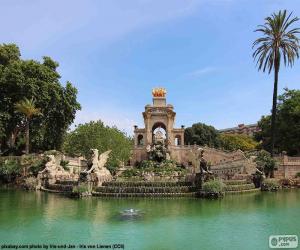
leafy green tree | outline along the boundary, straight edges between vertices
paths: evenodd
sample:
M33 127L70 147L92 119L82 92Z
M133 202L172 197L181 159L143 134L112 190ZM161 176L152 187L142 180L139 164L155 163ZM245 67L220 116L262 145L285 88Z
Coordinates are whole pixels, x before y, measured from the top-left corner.
M256 48L253 54L254 59L257 60L258 70L268 71L269 75L273 69L274 71L274 80L273 99L271 123L271 146L270 150L272 156L273 154L275 142L275 127L277 107L278 76L281 62L283 59L284 65L293 66L295 58L299 58L299 39L296 35L300 32L299 28L290 28L290 26L300 19L296 17L291 18L292 13L288 14L286 10L273 14L265 19L265 25L259 25L255 32L262 32L262 37L258 38L253 44L253 48L256 47Z
M91 121L91 122L83 124L78 125L76 129L66 135L63 149L65 153L72 155L82 155L88 158L90 153L90 149L94 148L99 150L99 154L100 154L108 150L112 150L108 161L107 166L113 172L120 164L120 162L125 162L129 160L130 155L133 144L132 139L128 137L122 132L115 127L110 127L106 126L100 121Z
M4 180L5 182L9 183L16 178L16 177L21 175L21 169L22 171L21 165L17 162L19 161L11 159L13 160L6 159L6 160L0 162L0 180Z
M189 127L185 129L185 144L192 144L196 143L198 145L206 145L212 147L216 147L216 148L220 146L219 132L212 126L207 125L202 123L197 123L192 125L192 127Z
M251 137L246 135L240 134L221 134L220 136L221 146L223 149L233 151L233 150L237 150L239 149L243 151L247 151L254 150L258 145L258 143Z
M23 113L15 112L15 104L20 102L25 98L29 99L34 98L36 107L39 107L43 116L33 116L30 123L31 130L30 137L31 150L35 152L43 150L56 149L60 149L63 141L63 137L66 131L75 118L76 111L80 109L80 105L77 101L77 90L69 81L63 87L60 82L60 76L57 71L58 63L54 61L49 57L44 57L42 62L31 60L21 60L19 48L14 44L2 44L0 47L0 144L2 152L7 153L14 150L20 151L20 147L24 146L23 142L24 135L20 125L24 119Z
M279 153L285 151L290 155L299 155L300 153L300 94L300 90L293 90L285 89L284 93L278 97L278 108L277 117L276 121L278 134L276 137L275 146L275 150ZM262 141L262 145L264 149L269 150L271 146L271 116L263 116L257 125L261 128L261 131L256 134L256 139Z
M29 133L30 122L33 116L42 114L40 113L40 108L35 107L35 103L33 99L28 99L26 98L15 104L15 107L17 111L23 114L24 114L25 118L24 124L26 133L26 148L25 150L26 154L29 154L30 146L30 142L29 138L30 131Z

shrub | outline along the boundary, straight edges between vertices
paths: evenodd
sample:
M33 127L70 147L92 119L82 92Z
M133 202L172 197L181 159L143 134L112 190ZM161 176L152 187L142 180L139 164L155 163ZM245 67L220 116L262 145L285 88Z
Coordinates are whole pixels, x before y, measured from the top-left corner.
M37 176L39 171L41 171L45 168L45 164L46 164L48 160L47 160L45 156L44 158L37 158L34 160L29 168L29 171L32 175Z
M126 169L122 174L123 177L129 177L127 178L132 177L138 175L139 171L135 169Z
M213 193L218 193L223 192L226 185L221 181L219 180L211 180L209 181L204 183L202 187L202 190L206 192Z
M264 191L277 191L279 188L280 187L278 181L275 179L265 179L262 184L261 186L261 190Z
M143 160L143 162L142 160L138 166L138 168L152 168L156 167L157 163L153 161L149 160Z
M31 190L35 190L37 185L37 179L34 177L29 177L24 180L24 185L22 186L26 189Z
M283 178L285 179L282 179L278 182L282 185L280 186L293 186L297 184L297 181L290 178Z
M22 172L21 166L17 160L9 160L9 159L0 163L0 177L4 180L8 182L15 178L19 175L21 175L21 170Z
M74 186L72 191L73 193L77 193L81 194L87 192L88 192L88 189L87 185L86 185L80 184L82 185Z
M295 178L300 178L300 172L298 172L297 174L296 172Z

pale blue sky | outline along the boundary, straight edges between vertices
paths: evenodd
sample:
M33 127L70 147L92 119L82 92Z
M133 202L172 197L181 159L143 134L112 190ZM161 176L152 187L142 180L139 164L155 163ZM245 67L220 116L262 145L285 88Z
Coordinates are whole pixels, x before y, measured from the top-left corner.
M133 124L144 126L141 114L146 104L151 103L151 89L157 85L167 88L167 101L175 106L177 127L183 124L188 126L196 122L203 122L214 126L219 129L235 126L239 123L254 123L264 114L268 114L271 108L273 81L273 75L264 74L257 71L253 62L251 44L257 36L253 31L258 24L262 24L264 18L273 12L282 9L293 11L295 15L300 16L300 0L159 0L105 0L64 1L60 0L0 0L1 21L0 43L14 42L19 45L23 58L33 58L39 60L45 55L49 56L60 63L59 71L62 76L62 81L70 80L79 90L78 98L82 106L82 111L78 112L75 123L101 119L108 125L116 124L120 129L131 133ZM293 68L281 68L279 85L280 93L284 87L300 88L299 60Z

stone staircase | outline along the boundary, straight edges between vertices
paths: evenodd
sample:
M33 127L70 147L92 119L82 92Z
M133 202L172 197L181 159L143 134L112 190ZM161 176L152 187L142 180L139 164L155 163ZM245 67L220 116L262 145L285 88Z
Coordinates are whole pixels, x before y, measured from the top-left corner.
M78 184L78 182L77 181L63 180L58 180L53 184L46 184L45 187L42 188L43 191L46 191L54 193L63 193L65 194L72 193L73 187L74 186Z
M241 179L243 180L230 180L224 181L224 184L226 184L225 191L226 194L230 194L247 193L260 191L260 188L255 188L255 185L251 182L245 179Z
M108 197L191 197L195 196L195 189L190 182L106 182L100 187L96 188L92 194L93 196Z

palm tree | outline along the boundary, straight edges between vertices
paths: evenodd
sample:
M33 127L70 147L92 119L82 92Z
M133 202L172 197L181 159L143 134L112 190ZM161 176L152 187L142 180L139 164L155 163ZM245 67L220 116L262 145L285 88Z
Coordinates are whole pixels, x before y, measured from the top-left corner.
M262 70L264 72L267 70L269 74L274 70L274 77L273 100L272 110L271 127L271 155L273 156L274 152L275 136L275 126L277 107L277 105L278 73L279 75L280 64L283 58L284 65L292 67L294 63L295 58L299 58L299 39L296 34L300 33L300 28L289 28L293 24L300 19L297 17L291 18L292 13L287 15L287 11L285 10L273 14L265 19L265 25L259 25L255 32L261 32L263 36L254 41L252 48L256 48L253 54L253 58L257 61L258 70Z
M33 99L29 99L25 98L19 102L15 104L15 109L19 112L25 115L25 124L26 144L26 148L25 150L26 154L29 154L29 128L30 122L33 116L38 115L42 114L41 113L39 108L36 108L35 103Z

